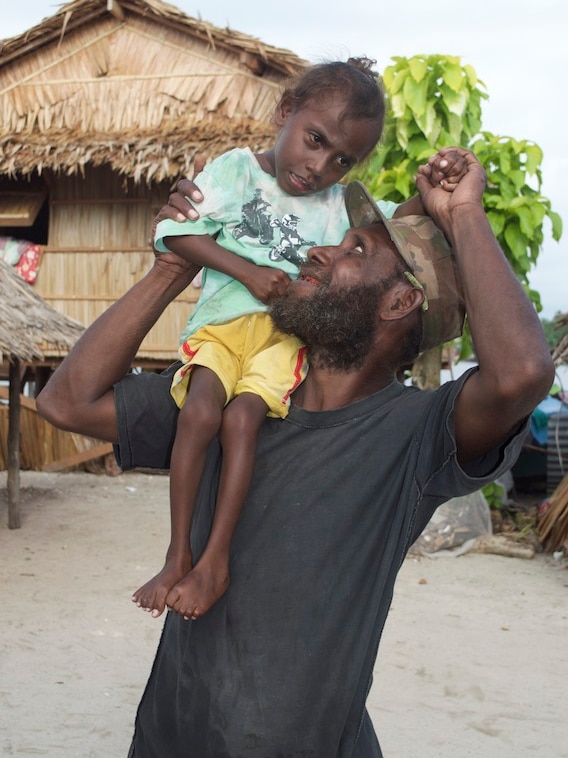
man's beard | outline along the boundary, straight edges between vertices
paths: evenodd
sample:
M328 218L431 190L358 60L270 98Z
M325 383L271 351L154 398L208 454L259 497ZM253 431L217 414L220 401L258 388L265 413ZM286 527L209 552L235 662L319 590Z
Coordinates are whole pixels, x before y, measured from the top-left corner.
M386 282L379 282L368 285L358 285L347 288L333 288L321 283L311 296L298 296L293 293L293 288L271 301L270 312L275 325L282 332L295 335L307 345L310 365L330 370L341 371L357 370L364 364L374 340L377 312Z

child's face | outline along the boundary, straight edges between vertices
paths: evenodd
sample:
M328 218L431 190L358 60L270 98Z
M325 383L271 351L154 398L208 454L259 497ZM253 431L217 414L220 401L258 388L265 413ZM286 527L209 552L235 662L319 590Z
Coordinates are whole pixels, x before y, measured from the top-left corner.
M340 122L345 106L344 99L339 96L325 102L311 101L299 110L293 111L285 105L279 106L277 117L279 128L273 151L274 163L274 174L281 189L293 196L309 195L323 190L338 182L351 168L369 153L380 137L379 125L369 120L345 119Z

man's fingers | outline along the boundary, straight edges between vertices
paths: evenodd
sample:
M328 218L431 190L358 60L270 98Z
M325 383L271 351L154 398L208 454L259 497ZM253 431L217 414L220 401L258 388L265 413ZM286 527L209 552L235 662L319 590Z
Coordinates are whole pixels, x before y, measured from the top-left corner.
M203 169L206 163L206 159L204 155L199 154L195 156L194 165L194 169L193 178L195 178Z

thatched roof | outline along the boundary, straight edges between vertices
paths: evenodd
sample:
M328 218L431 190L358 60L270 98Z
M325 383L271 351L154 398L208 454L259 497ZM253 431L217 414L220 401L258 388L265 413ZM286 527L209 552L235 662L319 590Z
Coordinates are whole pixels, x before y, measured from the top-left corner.
M186 16L173 6L158 0L74 0L26 33L0 43L0 175L27 175L47 169L70 174L80 172L84 165L109 163L122 174L144 181L170 179L188 171L196 151L215 156L238 144L249 144L254 151L265 148L273 138L271 119L283 79L308 64L290 51L272 47L251 36Z
M568 364L568 331L560 340L552 352L552 356L555 366L559 366L563 364ZM568 311L567 313L559 314L555 317L554 322L555 326L559 329L568 329Z
M65 316L52 308L21 278L9 264L0 259L0 360L14 358L27 362L42 360L47 356L59 355L60 350L68 350L77 340L84 330L84 326Z

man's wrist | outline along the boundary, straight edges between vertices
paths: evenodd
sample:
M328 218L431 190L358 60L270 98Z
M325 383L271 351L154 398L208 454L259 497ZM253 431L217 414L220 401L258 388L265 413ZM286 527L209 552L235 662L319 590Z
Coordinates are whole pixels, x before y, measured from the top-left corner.
M164 292L175 292L176 295L182 292L190 283L200 269L197 265L188 263L178 256L176 262L171 259L173 254L157 255L153 266L149 273L149 275ZM168 259L164 256L167 255Z

